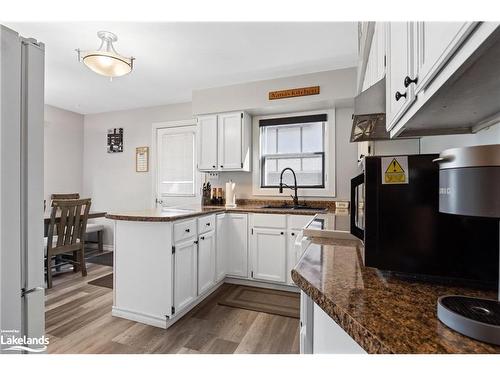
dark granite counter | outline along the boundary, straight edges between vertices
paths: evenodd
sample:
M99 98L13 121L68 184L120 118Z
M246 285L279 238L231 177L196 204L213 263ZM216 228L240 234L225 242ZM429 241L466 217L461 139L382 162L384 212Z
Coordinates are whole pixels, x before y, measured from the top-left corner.
M406 279L363 266L362 257L363 247L361 242L326 238L313 238L311 243L291 275L294 282L362 347L369 353L500 353L500 347L480 342L466 337L448 328L437 319L436 302L439 296L450 294L460 294L496 299L496 293Z

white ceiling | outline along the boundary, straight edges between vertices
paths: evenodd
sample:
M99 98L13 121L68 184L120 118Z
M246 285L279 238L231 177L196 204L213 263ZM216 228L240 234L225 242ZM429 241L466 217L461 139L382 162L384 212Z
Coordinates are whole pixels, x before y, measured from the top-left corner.
M26 37L32 37L46 44L46 104L85 114L191 101L191 90L342 68L355 65L357 57L357 26L355 22L305 23L134 23L90 22L62 23L49 22L45 23L11 23L6 25ZM77 60L75 49L96 49L100 42L96 36L98 30L107 30L118 34L118 42L114 44L118 53L136 58L134 71L129 75L115 79L111 82L106 78L93 73Z

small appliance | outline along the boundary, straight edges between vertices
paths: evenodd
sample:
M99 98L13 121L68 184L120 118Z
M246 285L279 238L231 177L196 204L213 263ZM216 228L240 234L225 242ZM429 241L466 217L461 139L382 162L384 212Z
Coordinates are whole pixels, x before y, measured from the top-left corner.
M494 218L498 226L500 215L500 144L457 148L443 151L435 161L439 163L439 211L447 214L477 217ZM441 296L438 301L438 318L449 327L467 336L489 343L500 345L500 302L496 300L483 299L464 296ZM482 253L484 249L479 244L470 250L475 257ZM498 268L498 262L494 265Z

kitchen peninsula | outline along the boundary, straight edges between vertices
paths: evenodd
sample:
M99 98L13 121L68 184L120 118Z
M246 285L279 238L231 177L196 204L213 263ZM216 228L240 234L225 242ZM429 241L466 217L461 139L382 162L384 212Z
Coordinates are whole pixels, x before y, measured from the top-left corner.
M111 213L105 216L114 221L114 299L112 315L163 328L167 328L214 291L225 281L291 291L298 291L291 278L291 271L301 254L296 252L294 244L303 229L316 213L334 209L334 202L320 202L301 209L293 209L278 202L264 207L263 202L247 202L235 208L226 208L222 206L202 206L183 208L162 208L133 212Z

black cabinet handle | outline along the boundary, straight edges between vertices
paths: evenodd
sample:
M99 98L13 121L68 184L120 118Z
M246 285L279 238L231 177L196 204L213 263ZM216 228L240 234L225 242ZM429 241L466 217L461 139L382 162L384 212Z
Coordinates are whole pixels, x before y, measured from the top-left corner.
M284 235L284 232L279 233L282 235Z
M194 241L194 244L198 244L198 241Z
M221 165L220 168L223 168L223 165Z
M401 94L398 90L395 95L396 102L397 101L399 101L402 97L406 98L407 95L406 91L404 94Z
M209 222L205 224L207 225L205 226L210 226L212 224Z
M205 240L205 237L203 236L199 238L202 240Z
M214 170L216 167L214 164L213 166Z
M295 236L295 233L292 232L291 235L294 236Z
M189 233L190 231L189 227L188 229L185 229L185 232Z
M417 77L414 79L412 79L408 76L406 76L404 80L404 85L406 89L410 84L415 83L416 85L418 81L418 77Z

